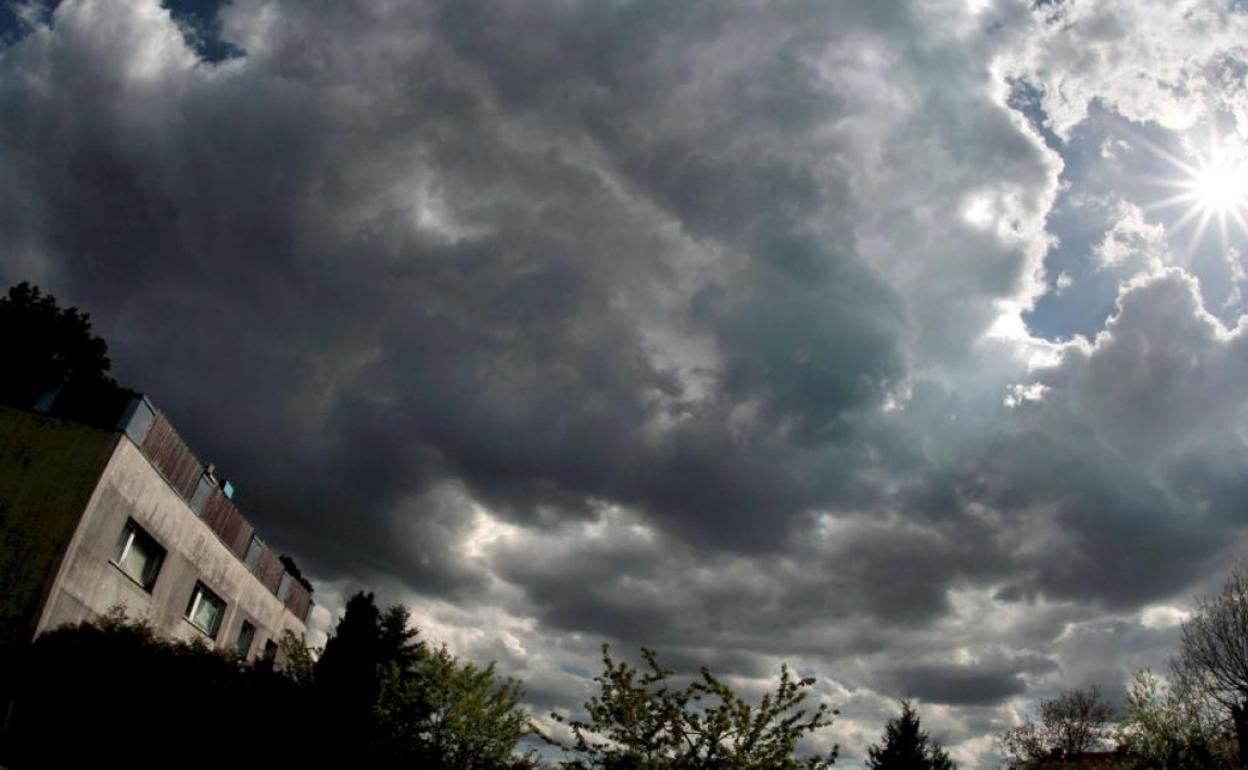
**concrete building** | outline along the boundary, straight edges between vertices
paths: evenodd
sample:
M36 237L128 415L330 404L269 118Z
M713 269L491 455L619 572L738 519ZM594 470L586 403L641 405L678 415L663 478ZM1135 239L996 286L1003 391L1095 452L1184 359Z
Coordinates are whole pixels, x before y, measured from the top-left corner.
M249 657L276 656L283 631L305 635L313 588L298 574L297 566L265 545L231 500L231 488L199 462L165 417L144 397L135 397L116 416L108 415L91 425L42 413L0 407L0 645L25 641L62 624L92 619L120 605L132 617L146 617L159 632L173 638L196 639Z

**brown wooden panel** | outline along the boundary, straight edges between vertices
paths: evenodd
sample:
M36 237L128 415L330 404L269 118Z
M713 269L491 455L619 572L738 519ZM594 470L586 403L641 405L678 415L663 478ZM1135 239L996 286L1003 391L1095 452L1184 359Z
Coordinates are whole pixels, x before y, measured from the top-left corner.
M230 499L217 488L204 508L203 517L205 521L230 549L242 559L245 555L245 550L255 529L242 515Z
M203 471L200 463L185 443L162 413L158 413L141 447L141 451L180 495L188 501L192 498L196 486Z
M279 586L284 569L277 554L266 545L262 551L255 568L254 573L263 585L275 594Z
M285 603L286 607L297 617L306 621L306 616L310 608L311 600L311 596L307 588L300 581L295 581L292 586L288 597Z

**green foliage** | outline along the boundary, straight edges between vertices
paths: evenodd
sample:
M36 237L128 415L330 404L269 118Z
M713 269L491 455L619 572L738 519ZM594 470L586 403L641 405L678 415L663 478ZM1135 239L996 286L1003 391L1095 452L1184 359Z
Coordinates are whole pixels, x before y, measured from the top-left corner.
M309 686L314 682L315 665L317 652L308 647L303 638L287 628L282 634L279 645L284 662L282 669L283 673L293 681L300 685Z
M399 604L379 612L372 594L360 593L349 599L346 610L314 670L314 686L326 711L332 714L337 733L346 743L361 747L355 761L366 761L371 767L417 765L462 770L487 770L512 767L525 761L515 755L516 744L527 733L528 717L520 703L521 692L518 681L499 679L492 665L483 668L458 660L444 648L433 650L418 640L407 609Z
M869 747L868 767L874 770L952 770L956 767L940 744L930 739L927 733L920 728L920 720L911 703L903 699L901 715L888 721L882 745Z
M420 646L410 668L402 669L395 663L390 663L381 678L381 691L376 712L391 745L403 753L426 760L448 770L509 767L516 763L515 750L517 744L528 732L528 717L520 702L522 692L518 680L498 678L492 664L483 668L468 662L461 662L444 647L433 650Z
M801 706L815 680L794 678L787 666L783 667L777 689L753 707L704 667L699 678L682 687L675 686L672 672L661 667L653 650L642 648L647 670L638 670L623 662L616 664L605 644L603 648L604 673L595 678L601 692L585 705L589 721L568 720L556 713L551 716L571 729L572 743L565 746L547 736L546 740L578 756L563 765L570 770L695 770L823 770L835 762L836 748L826 756L794 757L800 739L830 724L835 711L822 704L810 712Z
M1118 745L1123 752L1133 757L1138 768L1173 770L1233 768L1233 748L1227 738L1226 725L1209 698L1179 675L1169 685L1145 669L1136 673L1132 679L1117 732Z

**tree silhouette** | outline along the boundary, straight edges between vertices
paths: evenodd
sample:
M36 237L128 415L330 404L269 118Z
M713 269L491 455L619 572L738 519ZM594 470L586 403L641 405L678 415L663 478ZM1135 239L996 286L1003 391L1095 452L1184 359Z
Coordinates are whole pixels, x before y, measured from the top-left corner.
M887 723L882 745L876 745L869 748L867 765L873 770L952 770L956 767L940 744L930 739L927 733L920 728L920 719L909 700L901 700L902 713Z
M209 767L221 765L220 738L224 729L263 729L264 739L238 745L244 767L318 767L320 744L305 739L321 718L303 687L280 672L246 662L232 653L212 649L200 641L188 642L163 638L145 621L128 618L118 609L90 622L50 630L22 650L6 732L0 737L0 764L13 770L105 766L108 756L124 756L127 768Z
M107 373L111 367L106 341L92 334L89 314L72 307L61 308L54 297L23 281L10 288L5 296L0 298L0 358L6 376L0 378L0 404L29 410L46 395L52 398L40 407L72 419L111 426L134 393L118 386Z
M6 296L0 299L0 338L3 342L6 376L0 379L0 400L9 405L29 407L43 394L65 383L90 383L111 382L106 375L111 366L105 341L92 334L89 315L72 307L62 309L54 298L26 281L9 288Z
M381 662L380 616L373 593L360 591L348 600L344 612L315 667L314 682L320 701L336 715L344 743L356 746L372 746L379 740L372 713L380 691L379 669Z
M453 770L490 770L529 767L528 759L515 755L516 744L528 731L528 718L520 703L519 682L498 677L492 665L483 668L460 661L444 648L433 650L417 640L418 632L411 624L409 610L400 604L380 612L371 592L353 595L314 669L313 688L327 728L334 735L335 745L350 749L342 759L343 765L375 768L426 767Z
M1039 723L1029 718L1021 725L1006 732L1000 739L1007 761L1007 767L1028 767L1039 763L1069 760L1102 747L1106 742L1114 717L1114 710L1103 698L1097 686L1086 689L1066 690L1054 699L1041 701Z
M1240 765L1248 768L1248 562L1242 562L1234 568L1218 594L1199 598L1193 615L1183 626L1181 651L1176 667L1180 673L1188 677L1218 702L1234 726Z

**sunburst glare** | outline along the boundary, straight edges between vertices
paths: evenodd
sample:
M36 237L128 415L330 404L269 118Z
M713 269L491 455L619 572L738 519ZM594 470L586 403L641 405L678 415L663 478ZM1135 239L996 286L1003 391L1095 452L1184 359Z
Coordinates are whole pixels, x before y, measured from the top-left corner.
M1189 151L1190 160L1181 158L1148 141L1139 141L1142 145L1174 167L1179 175L1151 181L1178 191L1174 194L1147 205L1145 209L1181 209L1178 217L1168 228L1173 234L1190 226L1194 228L1182 259L1185 263L1200 245L1211 224L1217 223L1223 254L1230 246L1229 220L1233 220L1244 235L1248 237L1248 166L1245 162L1244 148L1237 143L1224 142L1212 131L1206 151Z

